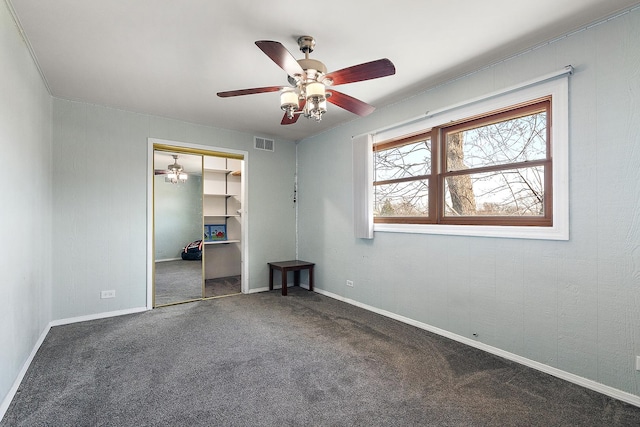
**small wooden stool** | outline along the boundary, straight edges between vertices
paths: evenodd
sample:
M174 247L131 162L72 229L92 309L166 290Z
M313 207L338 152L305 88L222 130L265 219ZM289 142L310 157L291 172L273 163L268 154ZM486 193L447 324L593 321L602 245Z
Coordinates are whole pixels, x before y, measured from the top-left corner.
M269 262L269 290L273 290L273 280L274 270L278 270L281 271L282 281L282 295L287 296L287 275L288 271L294 271L294 286L300 286L300 271L305 269L309 271L309 291L313 291L313 277L314 263L298 260L288 260L290 261Z

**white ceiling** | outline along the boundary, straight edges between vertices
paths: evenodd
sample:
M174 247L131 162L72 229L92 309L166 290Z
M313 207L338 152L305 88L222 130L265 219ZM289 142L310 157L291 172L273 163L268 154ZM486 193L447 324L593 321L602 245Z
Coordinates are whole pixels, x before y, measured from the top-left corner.
M364 1L326 0L319 2L266 1L176 0L6 0L18 19L53 96L224 128L251 132L263 136L299 140L358 117L333 105L320 123L302 118L294 125L282 126L278 92L222 99L215 95L220 91L287 84L286 74L253 44L257 40L280 41L297 58L301 58L296 41L299 35L312 35L318 43L311 57L323 61L330 71L382 58L388 58L396 65L395 76L340 86L338 90L380 108L449 79L477 69L639 4L638 0L422 0Z

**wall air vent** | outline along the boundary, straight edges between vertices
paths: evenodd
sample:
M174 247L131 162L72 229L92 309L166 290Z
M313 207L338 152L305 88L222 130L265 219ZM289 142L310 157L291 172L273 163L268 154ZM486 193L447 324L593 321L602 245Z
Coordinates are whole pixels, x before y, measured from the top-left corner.
M254 137L254 148L260 150L269 151L274 152L274 140L258 137Z

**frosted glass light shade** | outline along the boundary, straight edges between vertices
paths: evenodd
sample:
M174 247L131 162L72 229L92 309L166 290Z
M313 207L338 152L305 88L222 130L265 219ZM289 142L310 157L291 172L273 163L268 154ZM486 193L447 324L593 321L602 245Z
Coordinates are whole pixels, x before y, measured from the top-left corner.
M298 94L294 91L289 90L287 91L283 91L280 96L281 108L285 109L289 107L293 107L297 109L299 105L298 102Z
M325 100L325 87L323 83L313 82L306 85L306 93L307 99L313 98L317 98L320 100Z

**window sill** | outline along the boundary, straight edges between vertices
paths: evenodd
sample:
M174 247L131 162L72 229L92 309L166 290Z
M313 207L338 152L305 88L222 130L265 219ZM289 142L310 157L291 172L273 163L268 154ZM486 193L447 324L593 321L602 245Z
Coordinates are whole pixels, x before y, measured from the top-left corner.
M503 226L452 225L432 224L386 224L378 223L374 225L374 232L388 232L403 233L426 234L483 237L550 240L569 240L569 232L568 227L545 227Z

